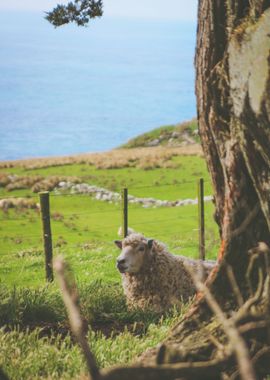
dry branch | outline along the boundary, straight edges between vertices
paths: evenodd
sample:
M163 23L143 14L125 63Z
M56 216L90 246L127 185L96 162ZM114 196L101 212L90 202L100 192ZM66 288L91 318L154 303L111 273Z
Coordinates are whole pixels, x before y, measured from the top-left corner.
M80 345L87 363L90 379L95 380L101 379L100 378L99 370L95 358L90 349L86 338L84 332L84 324L80 314L78 291L75 282L67 265L62 258L58 257L54 263L54 269L55 269L62 294L63 300L67 310L71 329L79 344Z
M231 286L236 299L239 307L240 307L244 304L244 300L242 295L241 293L235 277L234 274L232 267L228 264L226 264L226 271L229 282Z
M186 265L186 268L192 276L194 283L198 291L204 294L205 299L211 309L217 317L222 325L223 329L229 340L230 345L236 356L237 362L239 367L239 371L241 375L243 380L256 380L256 376L251 360L247 346L244 340L240 334L233 320L234 319L228 319L225 315L207 286L200 281L197 275L193 272Z
M200 362L193 362L155 366L143 367L120 367L102 371L102 380L155 380L159 379L166 380L172 380L180 378L202 380L209 379L218 379L221 373L225 368L228 360L210 360L212 361Z

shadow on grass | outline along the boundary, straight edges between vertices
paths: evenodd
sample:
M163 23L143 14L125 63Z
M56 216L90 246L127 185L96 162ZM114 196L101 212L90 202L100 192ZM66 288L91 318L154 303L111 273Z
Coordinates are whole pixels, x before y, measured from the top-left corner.
M0 327L4 327L8 330L18 327L23 330L28 329L42 328L42 335L49 336L59 334L65 336L70 332L66 312L60 292L54 285L48 285L39 289L23 288L16 288L10 289L0 282ZM141 335L146 333L150 325L159 323L160 319L164 317L152 311L132 310L128 310L126 304L124 295L120 284L110 284L96 281L89 284L79 286L80 302L81 311L85 320L86 332L91 325L91 330L102 332L106 337L116 335L127 330L133 334L137 335Z

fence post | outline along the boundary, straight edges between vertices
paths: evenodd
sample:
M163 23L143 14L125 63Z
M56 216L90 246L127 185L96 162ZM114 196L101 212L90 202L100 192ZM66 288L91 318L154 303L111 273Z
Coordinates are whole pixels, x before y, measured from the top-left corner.
M122 191L122 230L123 238L125 238L128 234L128 190L127 188L123 188Z
M49 196L49 192L45 191L47 192L41 192L39 193L40 205L41 215L43 234L44 249L45 257L45 263L46 279L49 283L53 281L53 267L52 260L53 256L52 245L52 240L50 220L50 209Z
M199 235L199 259L204 260L205 260L205 223L204 202L204 180L205 179L201 178L198 182L198 215Z

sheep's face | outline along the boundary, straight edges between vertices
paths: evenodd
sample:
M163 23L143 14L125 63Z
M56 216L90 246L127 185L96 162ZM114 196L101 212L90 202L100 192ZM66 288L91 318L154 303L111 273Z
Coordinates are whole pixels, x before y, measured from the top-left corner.
M116 265L118 270L122 273L128 273L135 274L140 272L143 268L147 261L147 257L150 255L153 243L153 240L148 240L143 241L138 244L134 245L128 245L124 246L122 242L117 240L115 244L122 250L120 255L118 256Z

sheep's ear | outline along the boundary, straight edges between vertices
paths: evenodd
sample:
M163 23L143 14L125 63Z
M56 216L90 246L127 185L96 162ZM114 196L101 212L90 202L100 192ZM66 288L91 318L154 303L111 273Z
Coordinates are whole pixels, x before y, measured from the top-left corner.
M122 249L122 241L120 240L115 240L114 242L116 246L120 249Z
M147 245L149 249L152 249L153 244L154 240L153 239L149 239L147 242Z

